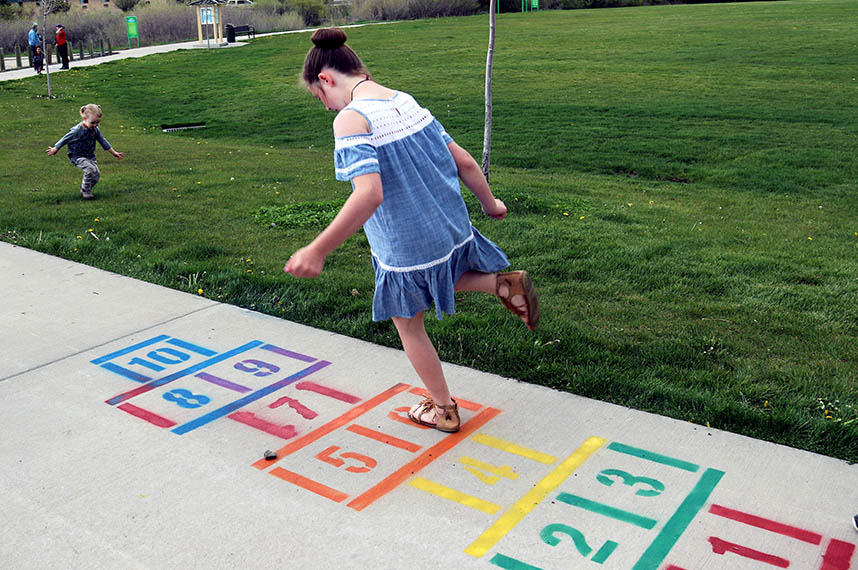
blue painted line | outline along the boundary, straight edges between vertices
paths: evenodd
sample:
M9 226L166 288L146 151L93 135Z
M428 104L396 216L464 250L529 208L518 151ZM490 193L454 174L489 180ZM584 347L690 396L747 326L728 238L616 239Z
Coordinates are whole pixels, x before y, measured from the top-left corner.
M205 368L263 344L262 341L255 340L231 350L169 375L153 381L146 385L136 389L119 395L105 401L110 405L116 405L137 395L171 382L187 375L195 373Z
M217 352L200 346L186 341L181 340L177 338L173 338L169 340L168 339L167 343L195 352L204 356L213 356L217 354Z
M705 504L725 473L711 468L705 471L698 482L676 511L667 522L636 564L632 568L632 570L658 570L670 551Z
M697 472L701 466L689 462L650 451L616 442L613 442L606 447L613 451L629 455L691 472Z
M133 352L141 348L154 344L170 337L169 335L160 335L145 341L92 360L91 363L98 365L128 353Z
M187 423L181 425L170 431L182 435L209 423L245 406L301 379L331 364L329 361L320 361L296 373L244 397Z
M105 369L140 383L145 383L151 380L152 378L109 362L100 365Z

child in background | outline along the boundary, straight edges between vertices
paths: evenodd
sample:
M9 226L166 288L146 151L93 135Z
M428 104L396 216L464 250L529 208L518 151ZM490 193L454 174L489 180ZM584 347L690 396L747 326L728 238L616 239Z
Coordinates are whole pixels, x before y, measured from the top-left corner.
M457 145L434 117L406 93L392 90L373 81L359 57L346 44L346 32L334 28L317 30L312 37L313 45L304 62L303 79L307 89L329 109L340 111L334 121L336 178L351 181L353 192L335 219L313 242L294 253L283 270L296 277L316 277L321 273L326 256L363 225L371 249L375 278L373 321L393 319L408 358L431 395L408 411L411 421L447 432L456 432L460 426L457 403L451 398L440 360L424 328L423 314L434 302L437 317L455 312L455 291L479 291L495 295L533 331L539 322L538 298L526 271L496 273L510 265L503 251L473 228L461 193L460 178L479 200L486 215L501 220L508 213L505 204L494 197L478 164L464 149Z
M101 106L89 104L80 108L81 122L70 129L68 133L53 146L46 150L48 155L55 155L63 145L68 145L68 155L71 162L83 171L83 178L81 186L81 197L86 200L93 199L92 189L100 178L100 173L95 155L95 144L96 140L101 144L102 148L120 160L124 157L124 153L116 152L104 137L98 127L102 118Z
M44 57L40 46L36 46L34 49L33 62L33 68L38 74L42 73L44 65Z

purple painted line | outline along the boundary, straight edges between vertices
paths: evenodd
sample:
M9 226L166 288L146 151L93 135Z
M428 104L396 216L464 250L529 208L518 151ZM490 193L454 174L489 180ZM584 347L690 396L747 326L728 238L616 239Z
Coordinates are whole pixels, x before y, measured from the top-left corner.
M99 365L115 358L153 344L169 338L169 335L161 335L114 352L104 356L92 360L91 363Z
M152 378L109 362L100 365L105 369L140 383L145 383L151 380Z
M204 372L200 372L194 376L203 380L222 387L242 393L251 392L252 388L237 384L224 379Z
M109 404L115 405L141 394L185 376L195 373L207 367L232 357L236 355L261 345L262 341L255 340L231 350L220 354L187 368L151 382L135 389L118 395L105 401Z
M296 373L270 385L200 417L177 427L170 431L180 435L184 434L233 412L284 387L289 385L331 364L329 361L320 361Z
M306 362L314 362L318 360L317 358L305 355L284 349L271 344L267 344L263 346L262 345L261 349L270 351L282 356L295 359Z

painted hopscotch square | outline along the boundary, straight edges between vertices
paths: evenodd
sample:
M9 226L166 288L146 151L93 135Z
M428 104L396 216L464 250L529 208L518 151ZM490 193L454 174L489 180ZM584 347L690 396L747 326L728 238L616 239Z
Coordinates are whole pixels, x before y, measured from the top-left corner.
M301 381L331 363L298 353L261 341L252 341L146 383L107 400L119 409L159 427L171 429L175 433L182 435L229 415L239 412L245 407L270 396L288 386Z
M730 506L721 503L717 498L701 514L697 522L683 538L681 551L671 555L665 568L676 570L694 570L705 567L728 567L740 570L751 570L763 567L772 568L793 568L799 570L849 570L857 566L855 540L844 540L825 536L806 524L807 517L796 511L781 512L777 517L769 514L764 506L757 504L753 508ZM688 558L689 548L693 553L693 563L684 563Z
M406 481L497 415L499 410L460 400L460 407L463 423L459 432L445 435L433 430L424 430L404 418L404 411L415 403L415 390L405 384L398 384L356 406L338 418L280 448L277 461L258 461L254 466L267 470L270 474L318 495L360 511Z
M168 375L178 370L190 368L217 355L217 351L201 345L168 335L162 333L93 359L91 363L131 381L143 383Z
M703 507L723 475L721 471L707 468L659 453L590 437L566 462L578 454L582 456L572 470L559 474L560 481L536 504L531 500L524 501L536 512L526 517L509 517L521 508L520 503L513 507L465 551L477 557L485 556L492 565L504 568L535 568L544 569L569 567L570 557L582 564L596 563L606 568L645 570L657 570L686 528Z

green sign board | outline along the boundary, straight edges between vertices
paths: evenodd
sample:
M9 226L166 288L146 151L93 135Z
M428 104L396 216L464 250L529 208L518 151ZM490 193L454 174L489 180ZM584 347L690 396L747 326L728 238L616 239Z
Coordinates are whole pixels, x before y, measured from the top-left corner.
M129 39L134 38L138 38L139 40L137 19L135 16L126 17L127 31Z

